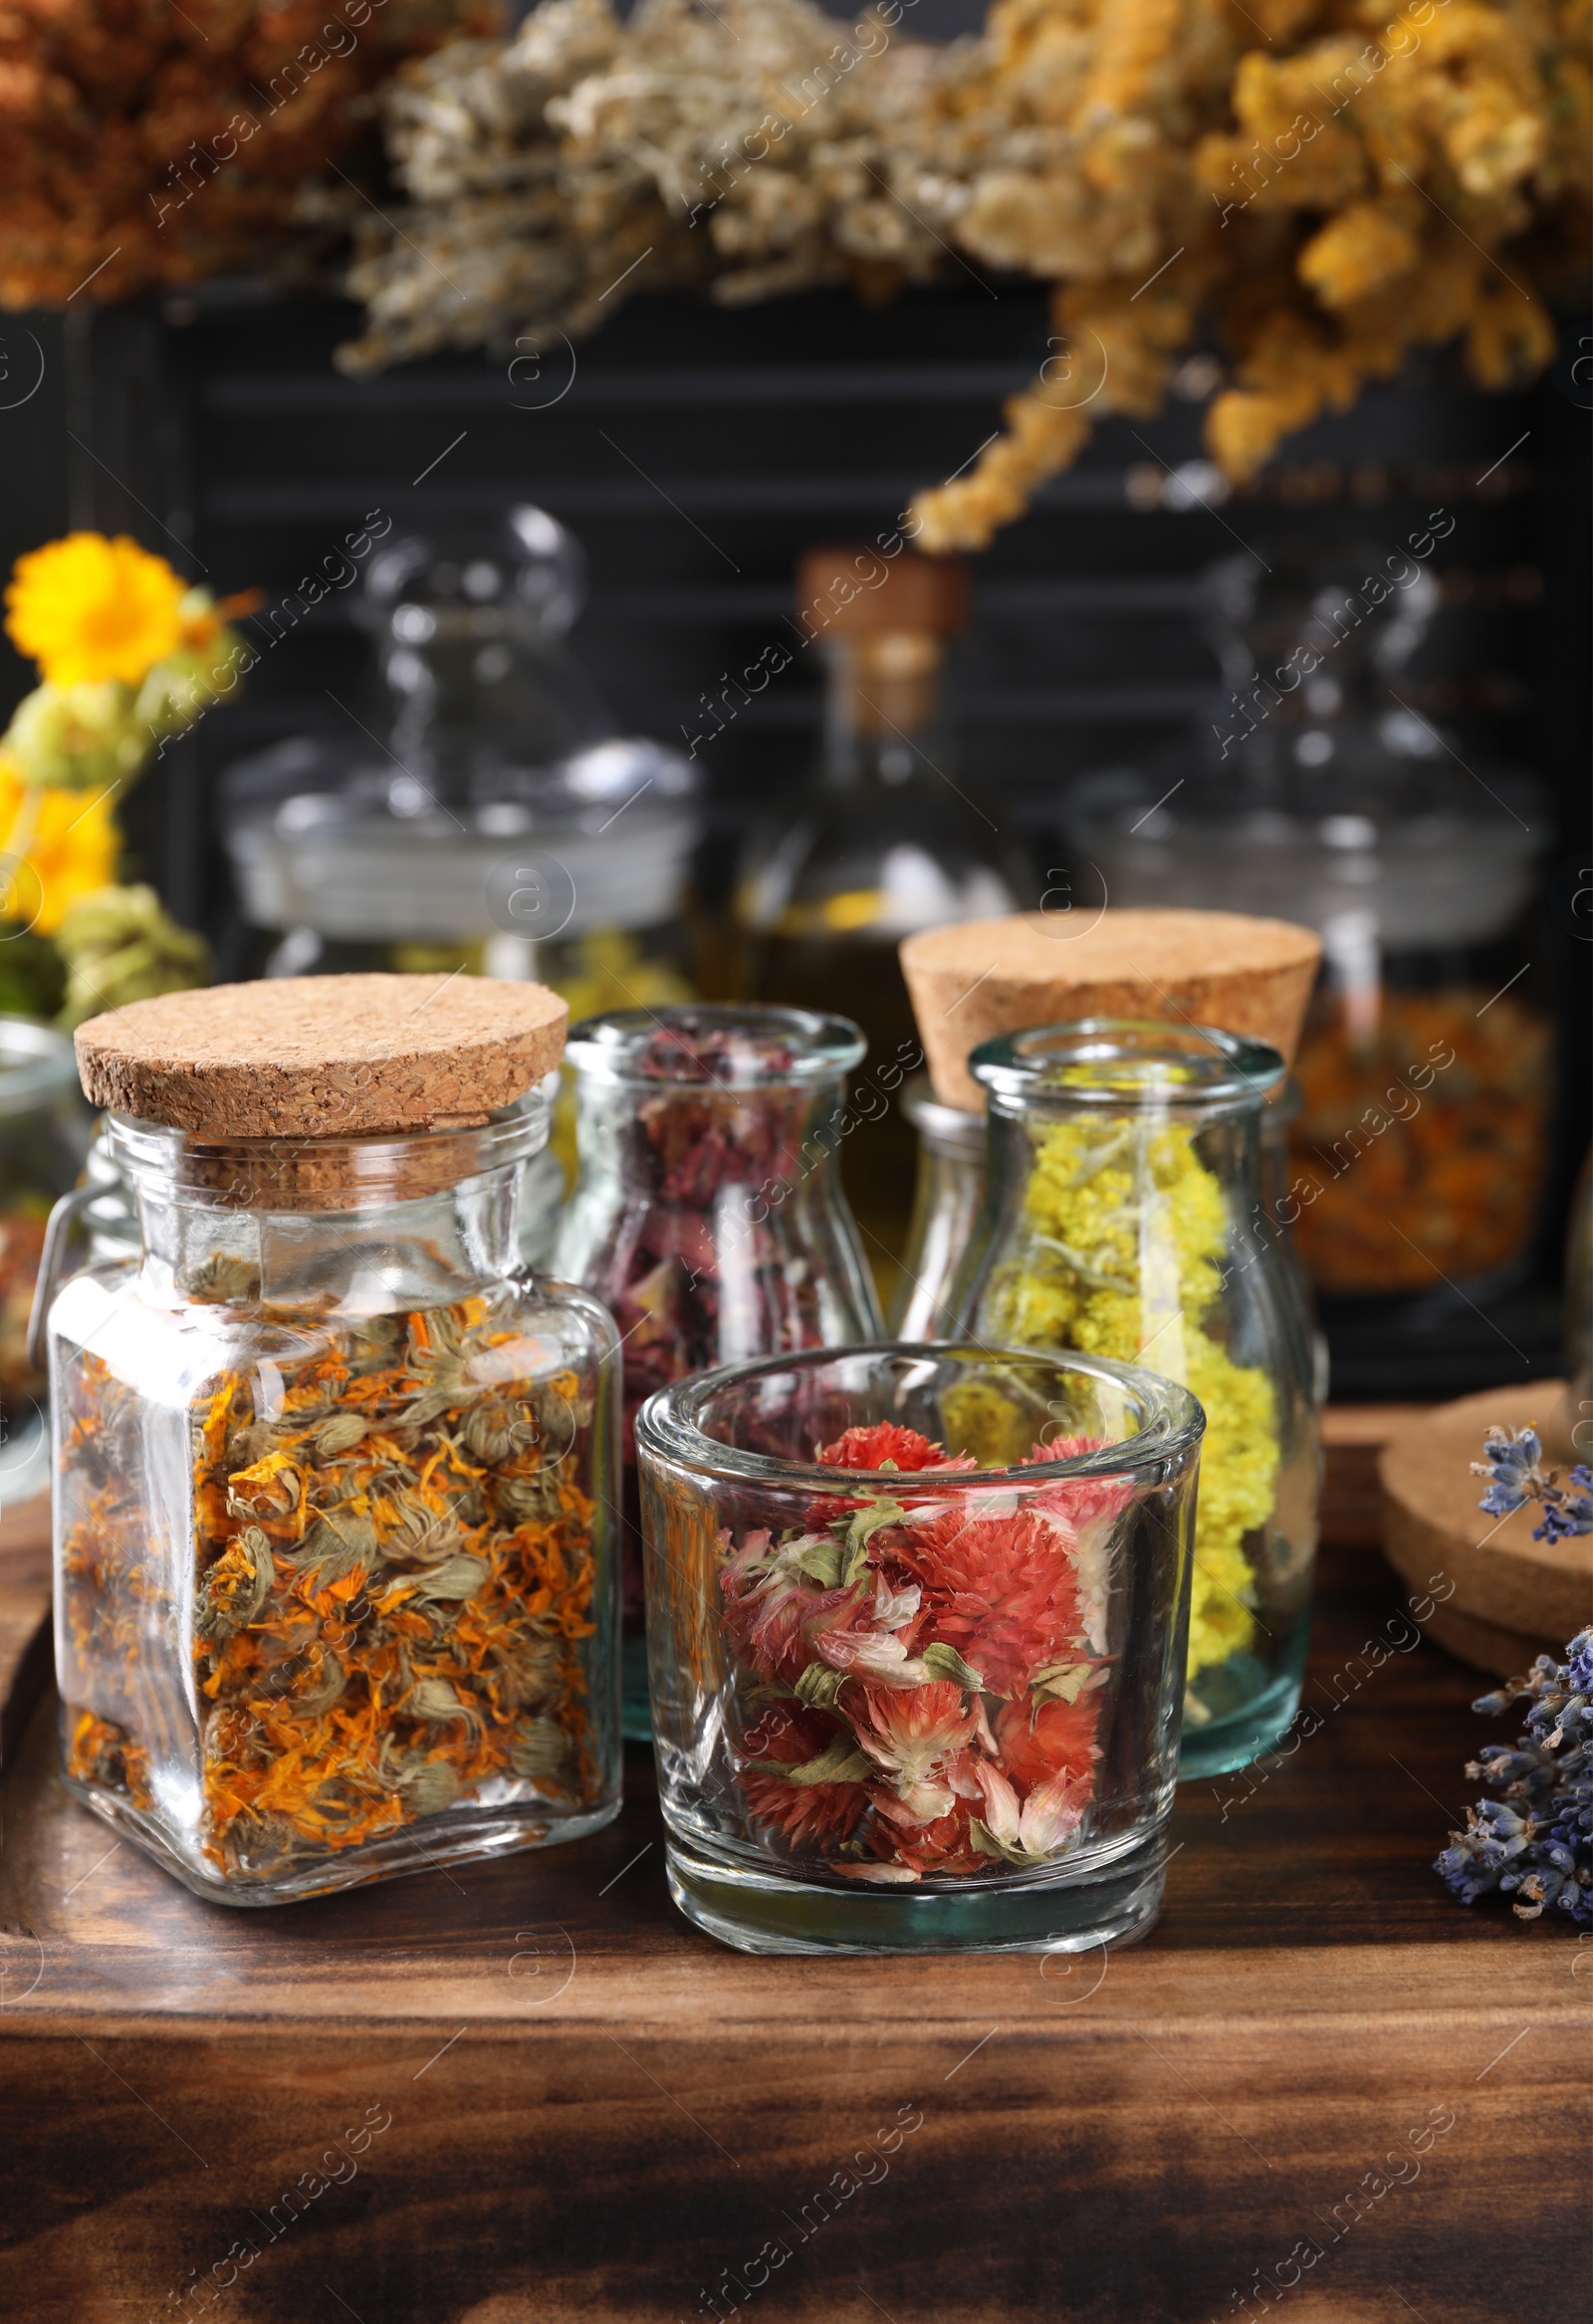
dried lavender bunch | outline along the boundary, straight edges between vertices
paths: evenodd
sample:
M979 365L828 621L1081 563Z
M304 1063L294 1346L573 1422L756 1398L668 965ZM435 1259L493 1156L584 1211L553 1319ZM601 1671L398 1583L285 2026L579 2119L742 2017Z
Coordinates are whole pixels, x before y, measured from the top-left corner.
M1578 1927L1593 1928L1593 1629L1585 1629L1570 1641L1563 1665L1541 1655L1529 1673L1476 1702L1477 1712L1495 1716L1523 1697L1532 1704L1514 1749L1493 1745L1468 1766L1467 1774L1502 1790L1502 1798L1481 1800L1468 1810L1468 1826L1436 1860L1435 1868L1455 1895L1468 1905L1493 1891L1514 1896L1513 1911L1521 1919L1536 1919L1551 1905L1568 1914Z
M1542 1509L1542 1521L1533 1529L1533 1538L1550 1542L1593 1532L1593 1470L1580 1463L1569 1472L1569 1492L1560 1485L1558 1469L1542 1470L1539 1436L1529 1426L1517 1432L1498 1424L1487 1431L1483 1444L1484 1460L1471 1464L1473 1474L1490 1478L1490 1483L1479 1506L1486 1513L1500 1518L1530 1502Z

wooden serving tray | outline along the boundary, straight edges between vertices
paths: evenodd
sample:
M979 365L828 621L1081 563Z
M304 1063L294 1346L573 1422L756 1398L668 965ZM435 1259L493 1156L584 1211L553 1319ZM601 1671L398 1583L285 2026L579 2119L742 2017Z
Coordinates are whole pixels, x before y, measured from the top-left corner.
M621 1822L589 1842L272 1911L232 1912L194 1900L69 1799L57 1778L53 1698L42 1694L5 1781L0 2029L7 2200L0 2211L0 2309L17 2324L217 2316L238 2324L672 2324L742 2310L801 2324L978 2324L994 2318L1199 2324L1285 2309L1291 2324L1580 2323L1584 2316L1593 1950L1570 1929L1453 1903L1429 1867L1472 1793L1463 1762L1497 1726L1471 1713L1477 1677L1416 1636L1393 1579L1372 1554L1327 1553L1304 1718L1286 1754L1180 1794L1165 1916L1142 1948L1111 1957L749 1960L695 1933L668 1904L648 1758L632 1750Z

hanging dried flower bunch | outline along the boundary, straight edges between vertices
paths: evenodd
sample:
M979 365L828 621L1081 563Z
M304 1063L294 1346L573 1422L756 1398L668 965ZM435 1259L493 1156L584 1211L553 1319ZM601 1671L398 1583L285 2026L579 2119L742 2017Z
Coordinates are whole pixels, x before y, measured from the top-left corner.
M1210 328L1230 367L1206 420L1211 454L1235 480L1252 476L1286 435L1398 370L1412 349L1460 340L1478 382L1496 388L1543 365L1553 347L1544 298L1573 280L1586 244L1591 115L1587 0L996 0L985 36L941 49L902 37L904 0L883 0L848 26L800 0L649 0L622 26L602 0L545 0L510 44L458 43L407 69L384 100L389 153L411 206L395 232L366 215L351 285L368 307L368 330L344 358L358 370L451 344L587 329L633 291L700 284L727 302L840 282L873 296L969 262L1050 281L1057 338L1039 378L1007 405L1007 427L966 475L918 500L921 548L980 548L1082 448L1098 413L1152 414L1182 353Z
M263 245L284 237L299 184L341 156L357 132L367 94L401 57L496 13L436 0L10 0L0 15L0 307L60 306L80 290L101 303L237 265L259 265Z

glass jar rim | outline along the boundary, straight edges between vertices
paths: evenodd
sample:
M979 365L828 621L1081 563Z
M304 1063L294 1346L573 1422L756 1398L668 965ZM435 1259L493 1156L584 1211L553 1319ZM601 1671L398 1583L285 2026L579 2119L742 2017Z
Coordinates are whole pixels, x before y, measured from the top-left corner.
M700 1373L656 1391L642 1405L633 1424L637 1445L663 1460L744 1484L780 1485L816 1495L842 1493L855 1497L860 1486L888 1481L897 1474L795 1462L735 1447L706 1434L697 1420L709 1398L730 1386L779 1374L876 1358L933 1363L956 1357L1026 1366L1048 1365L1058 1374L1073 1373L1111 1382L1138 1402L1144 1422L1132 1435L1095 1451L1013 1467L905 1472L899 1483L953 1498L1013 1486L1033 1487L1067 1479L1114 1477L1156 1468L1197 1448L1206 1430L1205 1410L1188 1390L1142 1367L1082 1352L997 1346L969 1340L881 1342L793 1350Z
M220 1140L114 1112L105 1116L108 1151L115 1164L141 1191L205 1208L285 1214L363 1211L434 1198L485 1174L517 1166L547 1146L557 1071L476 1127L378 1133L348 1138L292 1136Z
M24 1018L0 1017L0 1118L34 1110L68 1092L79 1093L79 1076L72 1038L43 1023Z
M1172 1110L1258 1107L1287 1073L1280 1051L1261 1041L1191 1023L1101 1017L1064 1022L998 1037L976 1046L969 1059L969 1072L999 1100L1029 1101L1117 1110L1151 1100ZM1079 1078L1060 1076L1082 1068Z
M783 1006L682 1004L655 1009L637 1008L607 1012L584 1019L571 1030L566 1045L566 1059L585 1078L667 1091L672 1088L739 1090L799 1085L830 1079L854 1068L866 1053L866 1039L850 1019ZM708 1043L724 1043L726 1052L709 1063L700 1052Z

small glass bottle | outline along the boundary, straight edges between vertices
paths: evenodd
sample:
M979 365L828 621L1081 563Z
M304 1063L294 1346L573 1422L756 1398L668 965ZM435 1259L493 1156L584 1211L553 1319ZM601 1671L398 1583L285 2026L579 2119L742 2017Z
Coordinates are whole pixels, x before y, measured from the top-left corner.
M796 576L796 621L825 659L826 687L821 761L792 814L769 827L755 844L736 899L749 991L756 999L856 1016L872 1058L923 1061L896 948L903 937L940 924L1011 911L1027 885L1027 867L960 781L942 693L947 646L967 622L967 575L957 561L824 549L804 554ZM910 1127L891 1105L847 1148L842 1171L882 1295L889 1300L905 1245L914 1151Z
M935 1339L950 1336L955 1322L949 1296L983 1200L986 1138L985 1116L938 1102L927 1079L920 1077L903 1088L902 1111L918 1137L917 1170L906 1257L890 1320L893 1333L904 1339Z
M575 1027L567 1050L577 1084L578 1177L558 1231L554 1264L603 1301L618 1322L624 1367L626 1733L644 1740L649 1733L643 1628L641 1541L635 1490L632 1420L652 1391L696 1372L789 1348L833 1345L876 1337L882 1328L870 1278L834 1160L848 1129L844 1081L863 1056L864 1043L850 1021L796 1010L704 1006L611 1013Z
M1176 1767L1201 1411L1187 1392L1149 1373L1089 1356L1059 1357L988 1346L900 1343L763 1359L660 1390L638 1416L655 1740L671 1894L688 1918L732 1946L757 1953L1083 1950L1144 1934L1160 1905Z
M514 1217L523 1163L548 1135L548 1100L537 1087L480 1117L440 1046L425 1068L439 1105L477 1120L398 1133L242 1136L113 1113L110 1153L136 1200L141 1249L93 1263L59 1289L48 1316L56 1461L57 1659L68 1788L198 1894L236 1905L267 1905L461 1860L579 1837L619 1809L615 1491L619 1373L612 1321L584 1291L531 1278L520 1264ZM272 1104L295 1103L323 1020L305 1033L299 987L286 983L183 995L181 1020L149 1020L154 1002L93 1022L78 1039L120 1040L126 1023L180 1064L201 1003L208 1033L237 995L270 995L281 1021ZM335 980L365 1033L376 1023L406 1043L447 989L416 979ZM360 1092L373 1071L345 1042L315 1087ZM373 1018L371 987L401 987L387 1013Z
M1284 1734L1297 1707L1308 1634L1320 1484L1310 1345L1262 1207L1258 1140L1263 1099L1283 1078L1282 1058L1263 1045L1205 1029L1102 1019L992 1040L974 1050L969 1069L988 1091L990 1141L986 1200L953 1295L962 1330L1008 1344L1087 1351L1143 1364L1190 1389L1207 1413L1195 1549L1181 1772L1194 1777L1246 1765Z

